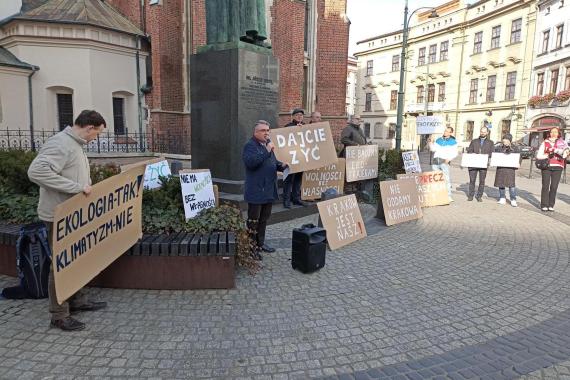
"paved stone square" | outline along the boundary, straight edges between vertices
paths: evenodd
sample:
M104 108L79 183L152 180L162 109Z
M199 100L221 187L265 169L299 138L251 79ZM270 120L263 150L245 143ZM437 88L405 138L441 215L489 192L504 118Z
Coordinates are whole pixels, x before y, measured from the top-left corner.
M86 330L69 334L48 327L47 300L0 301L0 379L158 378L165 379L289 379L332 378L336 379L505 378L549 379L570 377L570 226L568 214L544 214L529 205L517 208L499 205L488 196L483 203L467 202L461 191L461 173L456 173L455 202L448 206L425 209L423 220L386 228L372 218L374 207L364 205L362 209L371 237L327 254L327 264L321 271L305 275L291 269L289 242L292 228L318 219L314 216L269 227L268 240L280 248L275 254L265 254L263 271L254 277L240 271L235 290L162 291L91 288L88 293L110 302L107 310L77 315L87 326ZM0 276L0 287L12 285L16 279Z

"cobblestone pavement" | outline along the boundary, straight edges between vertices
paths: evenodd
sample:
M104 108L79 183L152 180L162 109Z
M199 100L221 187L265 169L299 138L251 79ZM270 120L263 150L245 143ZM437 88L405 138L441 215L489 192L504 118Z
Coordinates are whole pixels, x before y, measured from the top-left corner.
M570 379L570 361L562 363L549 368L539 370L528 375L522 376L521 379L526 380L553 380L562 379L566 380Z
M567 376L570 357L570 228L566 224L532 209L505 207L488 198L482 203L464 201L459 195L451 206L426 209L422 220L388 228L379 228L368 238L327 254L326 267L308 276L290 269L290 251L284 242L291 237L291 229L314 217L271 227L268 238L282 247L274 254L265 255L263 272L254 277L239 272L236 289L200 291L160 291L89 288L89 293L109 302L108 309L77 316L88 325L84 332L66 333L48 328L47 301L0 301L0 379L128 378L196 379L203 378L285 379L330 378L364 379L377 378L514 378L529 374L528 379ZM0 287L14 284L14 279L0 275ZM366 216L374 211L365 207Z

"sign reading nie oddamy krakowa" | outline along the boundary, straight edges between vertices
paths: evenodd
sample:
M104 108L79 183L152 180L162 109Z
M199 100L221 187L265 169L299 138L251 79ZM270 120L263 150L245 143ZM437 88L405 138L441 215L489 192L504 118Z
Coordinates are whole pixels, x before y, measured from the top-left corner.
M422 171L418 153L417 151L409 151L405 152L402 152L402 156L406 173L421 173Z
M322 193L328 189L335 189L338 194L343 194L344 187L345 165L345 158L339 158L337 162L323 167L321 168L303 172L301 191L301 200L311 200L320 199Z
M183 201L185 214L186 219L191 219L198 215L199 212L205 209L216 207L216 200L210 170L205 169L203 170L190 170L180 171L179 175L181 184Z
M351 182L369 179L373 179L378 177L378 145L363 145L361 146L349 146L345 148L346 164L346 174L347 182Z
M388 226L405 222L421 218L423 216L417 190L416 184L414 179L401 179L393 181L381 181L380 186L382 203L384 211L385 221Z
M396 179L412 179L415 181L418 193L418 197L421 205L421 207L429 207L433 206L446 205L450 203L448 191L448 186L445 177L441 171L433 171L429 172L410 174L398 174Z
M324 227L327 232L327 238L329 246L332 250L336 249L363 238L367 236L366 231L356 197L353 193L352 195L345 196L317 203L320 217Z
M53 249L52 260L57 300L60 304L74 294L132 246L142 235L142 220L141 216L143 188L143 180L146 163L143 162L126 171L111 177L93 186L90 195L78 194L57 206L55 210L53 229Z
M416 127L418 135L431 134L439 134L444 132L445 128L444 122L442 117L436 116L418 116L416 119Z
M316 123L292 127L287 127L275 129L271 129L271 138L275 146L274 152L277 159L289 165L289 174L296 173L319 168L337 161L337 156L329 123L327 122Z

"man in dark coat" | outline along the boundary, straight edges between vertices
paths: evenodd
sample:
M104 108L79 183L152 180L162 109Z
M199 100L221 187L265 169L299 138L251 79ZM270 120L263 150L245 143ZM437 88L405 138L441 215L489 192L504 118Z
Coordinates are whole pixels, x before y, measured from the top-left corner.
M300 173L289 174L283 182L283 206L286 208L291 208L291 203L297 205L306 206L306 204L301 201L301 187L303 172L298 172ZM284 127L292 127L306 124L303 122L304 116L304 109L297 108L292 111L292 121Z
M364 133L360 127L361 121L360 116L355 115L350 118L347 126L342 130L341 135L341 142L344 146L342 150L339 155L339 157L345 157L345 151L347 146L352 146L367 145L367 141L366 137Z
M248 205L248 219L247 224L259 249L265 252L273 252L276 250L265 243L265 233L268 220L270 216L273 202L278 198L277 189L277 171L283 171L288 165L277 160L273 151L275 147L269 138L269 123L263 120L258 120L255 125L252 138L244 145L242 157L246 169L245 190L244 198ZM255 254L256 259L261 260L261 255L257 251Z
M470 180L468 197L468 201L473 201L474 194L478 202L482 202L482 198L484 190L487 172L487 168L468 168ZM467 150L467 153L485 154L489 156L491 155L494 149L494 143L488 138L489 130L486 126L481 128L479 138L472 140ZM476 195L475 192L475 186L477 175L479 173L479 185Z

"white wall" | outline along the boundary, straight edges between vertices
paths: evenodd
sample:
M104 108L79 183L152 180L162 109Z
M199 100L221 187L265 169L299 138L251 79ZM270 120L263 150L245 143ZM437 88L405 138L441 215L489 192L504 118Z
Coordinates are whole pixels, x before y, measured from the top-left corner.
M126 52L110 51L92 47L76 47L36 45L18 45L9 49L12 53L25 62L30 62L40 67L39 71L33 76L34 111L36 130L58 130L56 94L60 92L72 92L74 117L83 109L94 109L101 113L107 122L109 130L113 131L112 93L120 92L127 98L125 105L126 126L130 132L138 132L138 119L136 69L136 61L135 54ZM145 61L141 55L140 64L141 80L140 84L144 85Z
M0 129L17 129L28 130L29 126L28 93L28 76L29 72L25 70L15 69L4 67L0 67Z

